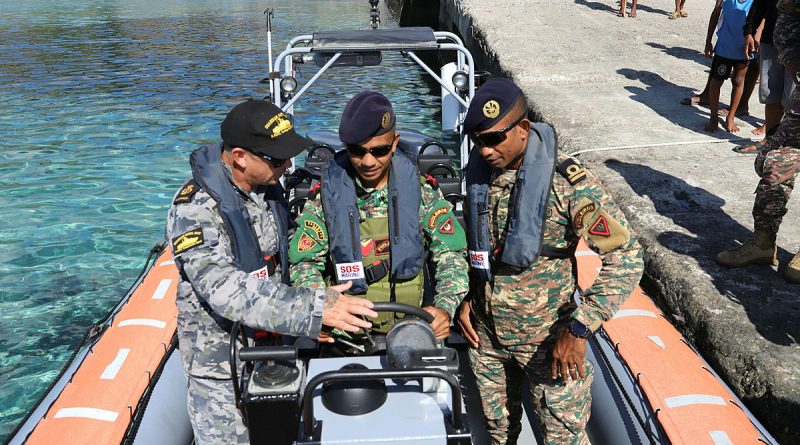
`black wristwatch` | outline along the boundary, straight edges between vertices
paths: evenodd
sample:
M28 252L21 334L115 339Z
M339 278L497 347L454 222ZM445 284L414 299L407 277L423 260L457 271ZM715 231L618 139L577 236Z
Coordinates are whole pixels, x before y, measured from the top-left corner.
M593 333L589 328L577 320L573 319L570 325L570 331L575 337L584 339L588 339Z

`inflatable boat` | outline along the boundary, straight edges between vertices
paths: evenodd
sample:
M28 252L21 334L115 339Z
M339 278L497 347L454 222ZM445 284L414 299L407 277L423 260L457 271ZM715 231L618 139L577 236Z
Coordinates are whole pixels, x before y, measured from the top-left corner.
M430 316L418 308L386 303L377 309L407 314L386 336L384 345L354 357L322 358L314 342L305 338L270 346L252 346L234 341L231 346L232 380L253 445L270 444L487 444L479 401L467 361L467 344L454 332L444 345L436 341L427 322ZM90 328L82 345L48 390L8 439L7 444L190 444L194 441L186 410L186 381L176 349L176 291L178 275L169 251L157 245L138 280L105 320ZM588 356L595 366L592 412L587 431L594 445L659 444L773 444L777 443L641 289L637 288L616 314L591 338ZM472 57L457 36L422 28L317 33L294 38L277 58L268 78L272 100L292 115L297 101L330 66L366 66L381 63L383 51L397 51L417 63L442 86L442 129L458 135L465 111L475 91L477 78ZM470 148L468 138L462 138L455 154L439 142L419 133L401 132L402 148L416 155L421 174L436 176L446 197L458 207L463 199L463 169ZM308 190L318 178L320 168L341 147L333 132L309 133L316 144L305 154L305 163L284 179L294 213L300 212ZM575 253L581 289L591 286L601 266L598 257L583 244ZM419 51L455 52L454 58L437 73L415 54ZM315 62L321 69L299 89L292 64ZM539 444L533 427L537 422L527 405L521 444Z

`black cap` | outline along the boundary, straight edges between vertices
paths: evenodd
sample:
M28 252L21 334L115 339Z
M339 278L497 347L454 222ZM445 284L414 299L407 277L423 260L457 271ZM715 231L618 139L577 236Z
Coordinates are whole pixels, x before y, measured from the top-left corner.
M307 148L311 144L308 140L296 134L291 119L275 105L265 100L249 100L235 106L227 115L221 125L221 137L224 143L232 147L239 147L278 159L288 159L292 158Z
M340 122L339 133L340 140L346 144L355 144L374 136L380 135L391 131L395 125L395 114L391 104L385 96L375 91L367 91L356 94L346 105Z
M519 98L523 96L522 90L508 78L492 78L483 84L478 90L472 100L466 115L463 127L463 133L471 133L488 129L504 118Z

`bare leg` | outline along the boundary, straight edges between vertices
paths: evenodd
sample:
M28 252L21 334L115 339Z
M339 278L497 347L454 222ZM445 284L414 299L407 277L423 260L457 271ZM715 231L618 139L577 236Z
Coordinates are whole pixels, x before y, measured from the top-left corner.
M718 129L719 114L718 110L720 90L723 83L722 80L711 78L708 93L709 95L708 100L710 111L709 122L704 131L714 132Z
M636 17L637 1L638 0L632 0L632 4L630 14L629 12L629 17Z
M779 124L782 118L784 113L784 109L781 103L779 101L778 103L765 104L765 126L767 130Z
M747 69L746 65L736 65L733 70L731 99L730 110L726 119L726 123L725 127L728 132L738 132L739 130L735 123L735 115L743 96L744 82L746 75Z
M737 110L737 114L743 116L749 114L749 102L750 98L760 74L759 65L756 59L748 65L744 79L740 108Z
M625 11L627 4L627 0L620 0L620 8L617 14L618 17L624 17L625 15Z

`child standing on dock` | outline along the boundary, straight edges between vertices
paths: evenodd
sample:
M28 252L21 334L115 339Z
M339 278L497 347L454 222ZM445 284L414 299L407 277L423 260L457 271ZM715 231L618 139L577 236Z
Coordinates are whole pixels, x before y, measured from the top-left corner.
M709 132L714 132L718 129L719 115L719 99L721 86L727 78L731 77L732 84L731 101L724 128L729 132L738 132L739 128L735 123L735 114L742 97L743 86L749 60L744 51L744 36L742 30L753 0L716 0L716 4L710 16L705 49L705 57L713 57L711 67L711 79L709 87L709 104L710 112L709 123L704 129ZM720 15L724 18L717 32L717 40L716 45L712 47L712 35L718 24Z

